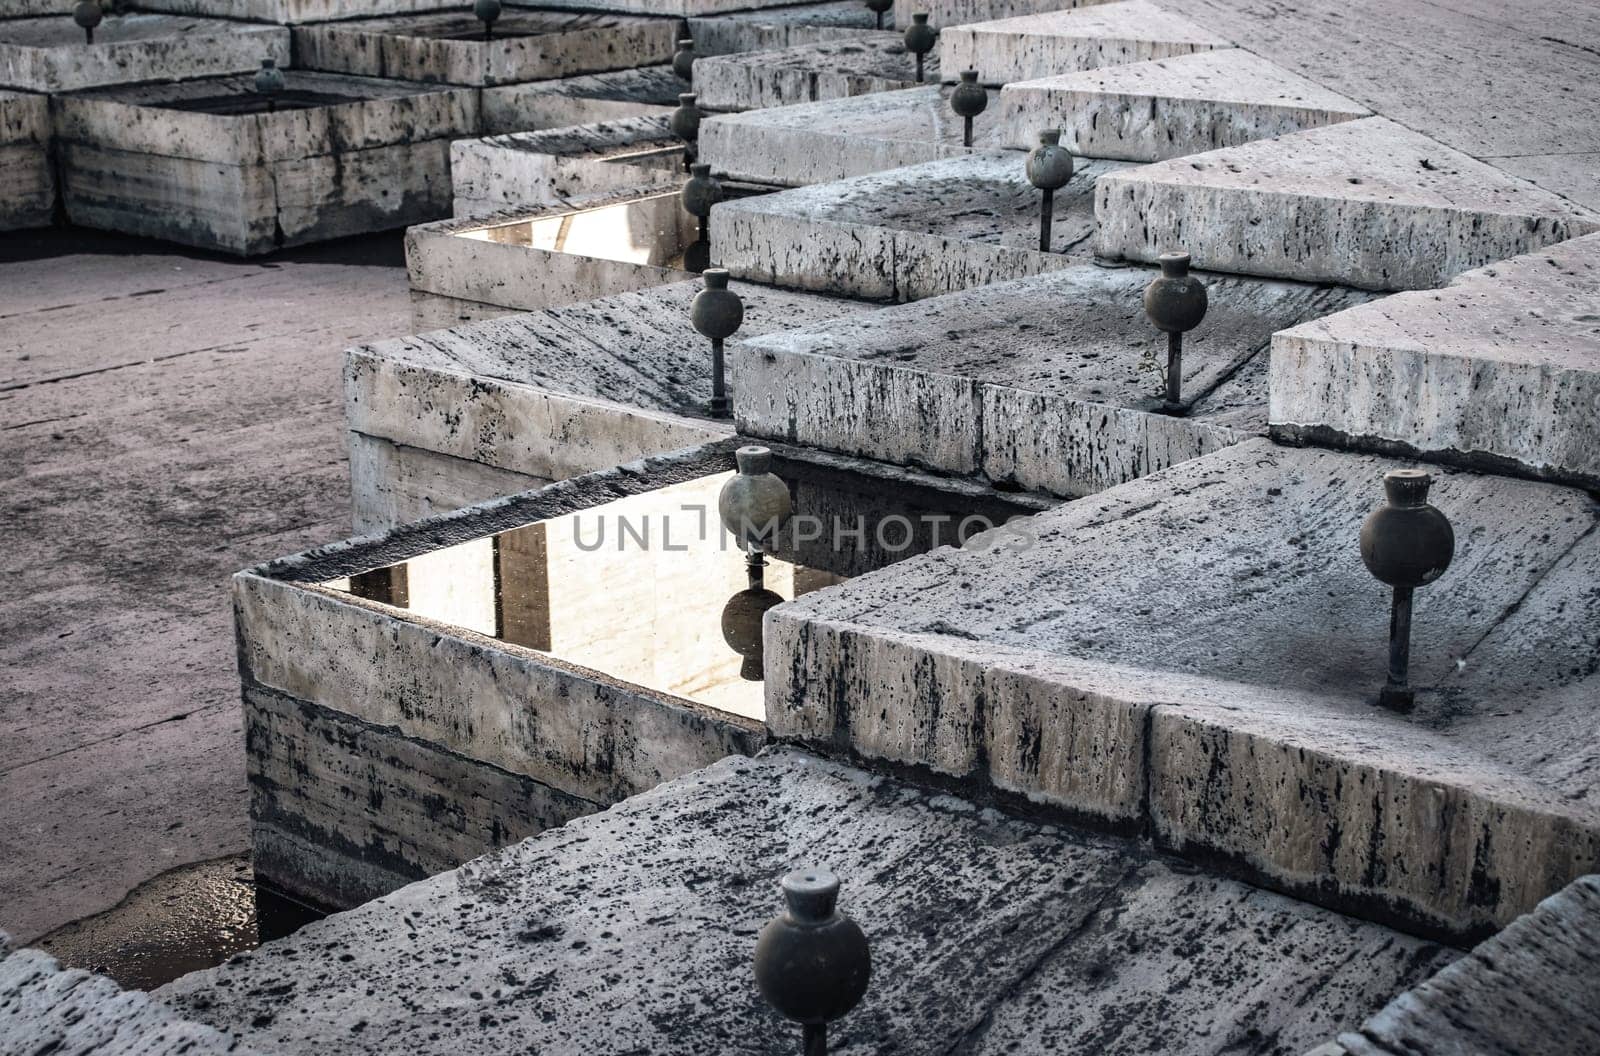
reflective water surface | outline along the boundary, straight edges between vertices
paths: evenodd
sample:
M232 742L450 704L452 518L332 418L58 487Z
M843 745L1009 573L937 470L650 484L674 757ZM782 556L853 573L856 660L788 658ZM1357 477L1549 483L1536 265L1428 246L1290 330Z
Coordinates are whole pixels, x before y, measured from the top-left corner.
M696 236L692 218L680 206L676 191L590 208L549 214L457 231L459 237L634 264L673 267L681 265L683 251Z

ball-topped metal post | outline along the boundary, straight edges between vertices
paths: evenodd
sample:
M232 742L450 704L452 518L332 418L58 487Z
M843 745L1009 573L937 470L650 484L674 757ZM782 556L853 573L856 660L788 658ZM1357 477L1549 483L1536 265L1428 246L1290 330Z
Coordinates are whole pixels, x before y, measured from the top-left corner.
M876 30L884 30L884 16L893 6L893 0L865 0L866 7L876 15Z
M802 869L785 875L781 882L786 909L764 927L758 938L755 954L755 976L761 994L776 1011L802 1025L804 1056L826 1056L828 1024L853 1011L865 994L871 979L870 946L860 926L836 909L840 886L837 876L824 869Z
M735 454L738 473L725 483L719 494L718 505L719 519L725 531L732 536L745 554L751 588L764 584L765 554L777 550L778 536L793 510L792 498L788 485L772 471L773 457L770 449L759 444L738 448Z
M674 53L671 60L671 67L675 75L682 80L692 84L693 80L693 67L697 57L694 40L689 37L682 37L677 42L677 49Z
M1377 698L1381 705L1399 711L1410 711L1415 695L1409 684L1409 661L1414 589L1436 581L1450 566L1454 553L1454 530L1445 514L1427 502L1433 478L1428 472L1412 468L1387 472L1383 479L1386 502L1367 517L1360 532L1360 551L1364 564L1375 577L1393 588L1387 679Z
M484 24L484 40L492 40L494 25L502 13L502 0L474 0L473 9L475 16Z
M1042 198L1039 248L1041 252L1050 252L1054 193L1069 182L1074 170L1073 155L1065 148L1060 146L1061 129L1050 129L1039 132L1039 145L1027 156L1026 173L1031 184L1041 190Z
M952 110L964 120L963 145L969 148L973 146L973 119L986 110L988 103L988 93L978 82L978 71L970 69L961 72L959 81L952 93L950 103Z
M925 79L925 56L937 45L938 31L929 24L929 15L923 11L912 15L912 24L905 29L904 40L906 49L915 56L916 83L921 84Z
M679 93L679 105L670 116L669 122L671 129L686 145L685 170L692 172L692 165L697 157L698 137L702 115L697 105L697 93Z
M275 59L267 58L261 60L261 67L255 74L253 82L254 91L265 98L268 113L276 112L277 96L284 91L286 84L283 72L277 68Z
M684 269L694 273L703 273L710 265L709 218L712 207L723 199L723 185L711 175L710 164L696 162L691 165L691 177L680 190L680 199L686 211L697 218L698 228L698 239L685 251Z
M98 0L81 0L76 5L73 12L73 21L84 31L86 44L92 45L94 41L94 31L103 21L104 13Z
M1148 285L1144 294L1144 305L1147 315L1154 325L1168 335L1168 355L1162 411L1171 414L1182 413L1182 355L1183 335L1200 324L1208 310L1208 296L1205 284L1189 272L1191 260L1189 252L1177 251L1160 254L1159 260L1161 274Z
M729 288L730 273L726 269L707 267L703 273L704 287L691 303L691 322L695 329L712 342L712 394L709 406L712 416L729 417L730 403L727 393L724 354L724 342L742 326L744 307L741 298Z

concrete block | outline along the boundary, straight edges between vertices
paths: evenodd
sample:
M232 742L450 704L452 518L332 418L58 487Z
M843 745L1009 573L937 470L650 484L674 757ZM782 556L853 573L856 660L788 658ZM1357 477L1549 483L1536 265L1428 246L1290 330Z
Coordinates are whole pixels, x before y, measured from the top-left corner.
M842 878L840 908L859 922L872 943L873 979L862 1005L830 1029L831 1051L937 1056L956 1038L975 1056L1038 1051L1156 1051L1214 1056L1242 1051L1300 1052L1457 958L1455 951L1155 857L1135 843L1012 818L953 795L942 795L793 751L772 751L752 759L727 759L601 814L594 814L164 987L158 996L183 1013L227 1029L237 1023L255 1043L276 1052L302 1051L329 1037L349 1056L403 1046L478 1051L484 1044L483 1016L493 1016L496 1047L587 1056L616 1052L615 1038L659 1056L717 1052L778 1053L796 1044L795 1030L764 1005L747 968L755 932L780 908L776 878L803 863L824 862ZM351 1019L384 1024L387 1038L349 1028Z
M422 221L447 213L449 206L448 143L477 127L477 102L472 90L287 70L287 90L277 111L269 114L245 77L102 89L56 97L52 103L67 213L75 223L244 255Z
M351 481L352 527L358 535L372 534L497 498L539 488L553 481L381 439L353 431L347 434Z
M1142 162L1154 162L1370 116L1368 108L1242 49L1224 48L1007 84L1000 94L1001 120L1008 126L1007 146L1031 150L1041 129L1062 128L1062 143L1079 155Z
M300 26L293 31L297 67L363 76L488 87L610 71L671 61L678 29L670 20L554 11L530 11L508 6L495 23L492 39L484 39L483 24L469 10Z
M1364 569L1356 545L1361 520L1381 501L1380 476L1395 463L1346 453L1280 448L1257 438L1008 526L984 548L942 549L776 609L767 616L767 722L776 737L942 771L1120 825L1148 824L1159 846L1231 867L1268 886L1459 938L1487 935L1600 862L1600 799L1593 742L1579 734L1596 688L1593 569L1600 569L1596 507L1582 491L1443 470L1431 499L1453 520L1459 550L1448 574L1417 595L1411 674L1419 703L1408 716L1372 707L1387 660L1388 590ZM1041 682L1029 699L1047 699L1073 723L1027 711L1009 720L982 679L1015 670ZM1039 730L1085 730L1081 743L1043 756Z
M549 8L615 12L686 19L695 16L703 16L787 6L794 0L538 0L539 6Z
M821 2L687 19L697 55L706 56L778 49L857 37L864 31L874 31L876 17L858 0L830 0Z
M479 217L514 209L565 204L581 199L616 195L625 191L678 189L684 181L684 147L664 117L640 117L589 125L455 141L450 152L455 218Z
M144 10L281 24L296 24L445 10L459 7L459 0L140 0L139 7Z
M662 65L485 89L482 93L483 132L493 135L545 129L565 128L644 117L667 117L678 104L678 95L687 88L668 66Z
M46 226L52 221L56 195L54 171L49 158L51 135L48 97L0 90L0 232Z
M245 73L258 69L263 58L273 58L281 67L290 64L289 33L278 27L234 25L220 20L144 13L107 16L95 31L93 44L86 44L83 32L68 15L0 21L0 86L52 93L110 85L196 78Z
M948 108L949 89L930 86L711 117L702 123L698 142L701 160L711 164L716 174L748 182L793 187L832 181L940 159L972 154L963 144L963 121ZM974 142L976 149L999 149L1003 137L997 123L980 117L975 123Z
M868 32L859 33L849 40L794 46L778 50L699 58L694 67L694 88L699 96L699 105L715 111L739 111L842 98L914 87L917 83L914 56L907 52L900 34ZM937 61L925 62L925 81L937 84L939 79Z
M896 25L909 26L913 13L924 12L930 14L930 23L936 27L954 26L974 22L985 22L1018 16L1053 12L1105 2L1110 0L894 0L893 14Z
M694 218L683 209L676 192L659 192L642 196L618 197L418 225L406 234L407 265L412 289L468 300L528 310L573 303L693 278L681 268L683 253L697 236Z
M1272 430L1286 439L1409 453L1436 460L1600 488L1600 317L1593 310L1593 292L1600 279L1600 235L1588 235L1461 275L1441 290L1402 294L1283 331L1272 339Z
M1229 42L1189 20L1145 0L1122 0L1116 2L941 28L939 45L942 67L948 77L961 70L978 69L980 82L995 86L1078 71L1165 58L1231 46Z
M1089 162L1053 197L1052 253L1039 251L1040 193L1025 178L1025 156L1019 152L985 152L719 204L712 209L711 236L719 262L739 277L763 283L871 299L907 301L1064 268L1087 259L1094 228L1092 211L1095 178L1120 166L1113 162Z
M1160 252L1181 245L1192 253L1197 266L1215 270L1391 290L1438 287L1463 271L1596 230L1600 216L1384 118L1375 116L1111 174L1097 185L1097 251L1107 258L1154 261Z

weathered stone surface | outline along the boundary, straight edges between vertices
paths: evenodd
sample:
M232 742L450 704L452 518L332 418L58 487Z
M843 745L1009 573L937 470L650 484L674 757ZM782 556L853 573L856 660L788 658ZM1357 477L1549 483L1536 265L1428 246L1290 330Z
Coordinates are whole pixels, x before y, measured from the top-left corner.
M670 61L678 30L670 20L594 14L523 10L508 6L494 24L494 37L485 40L482 23L468 10L296 27L293 33L297 67L363 76L488 87L611 71Z
M930 16L930 23L937 28L975 22L984 22L1024 15L1053 12L1105 2L1110 0L894 0L893 12L896 24L902 26L909 25L914 12L927 12Z
M1296 1052L1367 1013L1393 991L1453 960L1455 952L1152 857L1135 844L1027 822L788 750L721 762L620 805L411 887L160 990L173 1008L219 1026L252 1024L248 1041L264 1053L302 1052L309 1044L337 1056L419 1047L478 1050L489 1015L496 1046L577 1054L616 1052L616 1039L654 1054L792 1052L798 1033L764 1005L748 974L755 933L778 908L777 878L791 867L823 863L843 878L842 906L872 939L873 980L862 1006L830 1030L831 1052L939 1054L956 1039L974 1054L993 1054L1048 1045L1061 1051ZM353 1021L384 1024L384 1030L352 1030Z
M64 969L53 957L36 949L11 949L4 934L0 932L0 1045L6 1053L57 1053L63 1056L200 1056L247 1055L252 1051L232 1036L182 1016L143 992L125 991L107 977L78 969Z
M776 609L767 617L767 721L774 734L965 777L1117 823L1150 825L1160 846L1227 863L1271 885L1453 935L1483 935L1600 863L1600 798L1593 741L1574 734L1595 691L1594 570L1600 566L1595 506L1581 491L1445 470L1432 497L1454 522L1459 551L1448 574L1417 595L1411 674L1418 707L1406 717L1370 705L1385 672L1388 592L1360 563L1358 526L1381 499L1380 475L1395 463L1366 456L1283 448L1253 439L1019 523L989 551L943 549Z
M513 209L560 204L632 190L679 188L684 180L684 142L671 132L667 117L639 117L582 126L455 141L450 152L455 218L478 217Z
M651 116L667 117L678 103L677 95L687 90L668 65L640 68L486 89L482 92L483 130L488 135L571 127Z
M963 122L948 106L949 89L930 86L711 117L702 123L698 141L701 160L712 165L717 174L751 182L793 187L837 180L934 160L968 155L973 151L963 146ZM974 142L976 149L993 149L1003 146L1002 128L981 116L975 123Z
M1600 1010L1594 1001L1595 965L1600 959L1600 877L1588 876L1576 881L1431 978L1397 998L1363 1024L1359 1032L1340 1034L1336 1048L1349 1056L1451 1056L1470 1053L1540 1056L1580 1056L1600 1050Z
M1097 251L1106 257L1153 261L1163 251L1181 244L1193 254L1197 266L1218 270L1390 290L1437 287L1463 271L1596 230L1600 216L1387 120L1376 116L1119 172L1103 179L1097 187Z
M1210 309L1205 322L1185 339L1183 416L1161 414L1167 342L1143 314L1142 295L1153 271L1081 265L1020 281L986 286L897 308L746 340L733 347L731 362L744 383L735 390L734 415L742 433L959 474L976 473L1005 485L1075 496L1101 490L1265 431L1266 371L1248 369L1264 359L1271 333L1287 325L1369 299L1368 295L1319 287L1208 275Z
M405 240L408 271L413 289L462 299L528 310L573 303L693 278L680 267L683 253L696 237L695 219L682 208L677 192L659 192L642 196L613 197L420 225L409 229Z
M353 528L358 535L373 534L489 500L530 490L552 483L551 479L534 477L353 432L348 433L349 463Z
M1040 129L1061 128L1063 144L1079 155L1144 162L1159 161L1369 116L1370 109L1240 48L1223 48L1006 84L1000 95L1001 118L1009 127L1007 143L1014 148L1032 149Z
M0 86L52 93L110 85L159 80L176 80L244 73L258 69L263 58L273 58L282 66L290 64L290 34L280 27L242 26L214 19L139 13L107 16L96 29L93 44L85 44L84 32L68 15L0 21Z
M694 66L694 86L700 106L719 111L739 111L843 98L916 86L915 57L907 52L900 34L860 32L848 40L793 46L784 49L701 58ZM930 53L925 64L925 82L938 83L938 63Z
M48 225L52 219L56 193L54 172L49 162L51 128L48 97L0 90L0 232Z
M820 3L811 3L707 17L690 17L687 21L697 54L703 56L776 49L857 37L863 31L872 31L876 23L874 15L858 0L830 0Z
M676 17L682 19L691 17L787 6L794 0L538 0L540 6L550 8L621 12L644 15Z
M982 84L1001 85L1078 71L1163 58L1230 46L1230 42L1191 21L1145 0L1121 0L1117 2L942 28L940 34L941 66L948 76L959 70L978 69Z
M281 247L411 224L449 212L448 142L477 128L477 102L473 90L294 71L285 71L288 89L334 100L311 108L240 114L206 112L253 93L249 77L99 89L52 99L67 213L75 223L251 256Z
M1596 313L1594 292L1600 279L1600 235L1590 235L1464 274L1441 290L1396 295L1381 302L1297 326L1273 337L1272 423L1280 436L1415 453L1431 459L1491 466L1495 469L1600 488L1600 313Z
M1060 269L1087 259L1094 230L1092 211L1095 177L1121 167L1116 162L1088 162L1053 197L1052 253L1039 251L1040 192L1028 182L1021 152L984 152L719 204L712 209L711 238L719 262L739 277L770 284L871 299L908 301Z
M293 24L433 11L458 7L460 0L140 0L139 6L147 10L284 24Z

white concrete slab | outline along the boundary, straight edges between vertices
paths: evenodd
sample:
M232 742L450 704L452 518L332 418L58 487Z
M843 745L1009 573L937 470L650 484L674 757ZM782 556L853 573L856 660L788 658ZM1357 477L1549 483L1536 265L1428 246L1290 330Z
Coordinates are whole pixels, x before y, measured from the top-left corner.
M952 26L975 22L984 22L1024 15L1052 12L1104 2L1110 0L894 0L894 17L897 25L909 25L913 13L924 12L930 14L930 23L936 27Z
M147 10L282 24L294 24L437 11L459 7L460 0L140 0L140 7Z
M678 95L686 89L683 82L673 73L669 64L483 89L482 98L484 132L491 135L557 128L564 128L650 116L668 116L678 104Z
M44 226L51 222L56 198L55 175L49 160L51 125L47 96L0 90L0 232Z
M876 18L859 0L828 0L821 2L711 16L693 16L686 21L698 55L705 56L777 49L856 37L863 31L874 31Z
M1242 49L1224 48L1007 84L999 95L1000 119L1009 127L1007 146L1031 150L1041 129L1061 128L1063 144L1079 155L1143 162L1159 161L1373 115L1366 107Z
M1600 216L1388 120L1376 116L1107 175L1098 185L1096 250L1107 258L1150 261L1180 243L1207 269L1391 290L1437 287L1464 271L1598 229Z
M68 15L0 21L0 86L52 93L102 86L188 79L252 72L267 58L288 67L291 53L288 31L277 27L242 26L215 19L140 13L107 16L94 32L94 43L86 43L84 33Z
M1230 42L1194 22L1146 0L1123 1L944 28L940 34L941 66L949 78L958 70L977 69L981 83L996 85L1185 54L1230 46Z
M714 111L740 111L849 97L916 87L915 57L906 51L901 35L868 31L855 34L850 40L809 44L780 49L702 58L694 65L694 86L701 106ZM938 60L931 54L926 57L924 83L938 84Z

